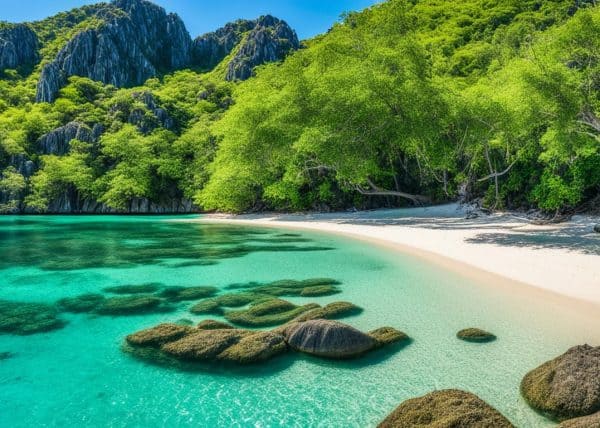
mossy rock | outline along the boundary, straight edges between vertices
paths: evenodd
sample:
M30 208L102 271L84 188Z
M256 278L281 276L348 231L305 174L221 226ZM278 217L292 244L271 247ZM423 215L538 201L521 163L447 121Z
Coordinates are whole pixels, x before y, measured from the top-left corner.
M390 345L389 344L402 342L410 339L408 335L402 332L391 327L382 327L368 333L371 337L375 339L380 346Z
M456 334L457 338L468 342L485 343L494 341L498 338L495 335L484 330L476 328L468 328L460 331Z
M440 390L418 398L408 400L402 403L383 421L379 424L378 428L424 427L428 426L432 427L489 428L513 428L513 426L502 414L475 395L468 392L457 390Z
M172 302L176 302L198 300L214 296L218 291L217 287L205 286L199 286L197 287L170 287L166 288L159 293L159 296L164 298Z
M198 330L178 340L166 344L161 347L162 351L171 356L186 361L215 361L224 350L237 343L245 336L252 334L252 332L246 330L228 329L222 330Z
M263 302L265 301L272 300L274 296L260 293L250 292L241 292L239 293L229 293L218 296L215 300L220 306L232 308L241 307L246 306L250 304Z
M193 331L193 327L176 324L161 324L151 328L127 336L126 340L130 345L139 346L152 346L150 347L162 346L163 344L177 340L189 334Z
M349 302L334 302L323 307L316 308L300 315L293 320L299 322L317 319L338 319L358 314L362 312L363 309Z
M533 408L558 420L566 420L591 415L600 411L600 347L594 347L587 345L572 347L565 354L545 363L528 373L521 382L521 392L525 399Z
M98 314L107 315L131 315L152 312L162 312L168 310L168 307L163 306L163 299L153 296L138 295L140 296L115 297L106 299L95 310Z
M600 428L600 412L599 412L592 415L573 419L567 420L560 424L558 428Z
M97 308L105 299L104 295L96 294L86 294L75 297L62 299L57 302L60 309L66 312L78 313L82 313L91 312Z
M238 311L230 311L225 313L225 318L232 323L239 325L256 327L277 325L282 324L291 320L303 313L319 307L317 304L310 304L302 306L298 306L284 300L278 299L272 299L267 301L252 305L249 309Z
M303 287L326 286L332 286L341 285L341 282L337 280L329 278L311 278L313 279L302 280L301 283Z
M193 326L194 324L195 323L191 320L186 318L184 318L177 320L175 323L179 325L186 326Z
M197 325L197 329L204 330L214 330L231 329L235 329L232 325L222 322L214 320L206 320L201 322Z
M150 284L132 285L126 285L107 287L102 290L108 293L122 295L139 294L150 294L156 292L161 289L162 285L157 283L148 283Z
M19 335L28 335L38 333L46 332L61 328L65 325L64 321L58 318L58 313L54 307L47 304L18 302L0 300L0 333L5 333Z
M240 364L248 364L262 362L270 359L277 355L281 354L287 351L287 345L282 335L270 332L258 332L241 338L237 343L229 347L218 355L218 360L233 362Z
M328 296L342 292L337 287L328 285L323 285L321 286L315 286L303 288L300 293L300 297L311 297Z
M197 315L204 315L208 314L217 315L223 315L223 310L220 305L218 301L214 299L209 299L198 303L190 308L190 313Z

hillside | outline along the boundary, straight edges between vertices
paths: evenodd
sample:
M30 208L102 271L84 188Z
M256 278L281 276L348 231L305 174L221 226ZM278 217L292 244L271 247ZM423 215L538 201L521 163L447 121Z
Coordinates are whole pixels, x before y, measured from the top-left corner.
M3 212L110 212L151 213L205 210L326 210L430 203L458 199L479 199L487 208L538 209L553 213L569 212L600 196L600 11L594 0L470 0L463 2L436 0L390 0L361 12L349 13L327 33L303 43L302 49L293 30L284 22L270 16L227 24L219 31L192 39L178 17L144 0L116 0L111 3L85 7L32 24L0 24L0 204ZM16 40L26 47L16 52Z

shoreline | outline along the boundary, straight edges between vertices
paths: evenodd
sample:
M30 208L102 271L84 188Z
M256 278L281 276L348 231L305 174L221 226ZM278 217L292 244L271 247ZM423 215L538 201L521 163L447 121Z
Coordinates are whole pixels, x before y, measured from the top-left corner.
M488 287L501 287L508 293L525 293L559 302L569 301L591 315L600 314L600 235L594 235L589 226L596 218L577 218L561 225L536 226L509 213L497 214L466 220L464 209L453 204L435 207L348 213L318 214L262 214L237 216L214 214L182 221L209 224L226 224L310 231L336 235L359 240L432 263L444 269L474 280Z

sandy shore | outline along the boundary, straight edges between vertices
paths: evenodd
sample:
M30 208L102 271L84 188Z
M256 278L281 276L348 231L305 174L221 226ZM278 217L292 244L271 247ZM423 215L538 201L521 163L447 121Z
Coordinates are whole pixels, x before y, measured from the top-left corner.
M598 218L578 217L567 223L547 226L536 226L524 219L511 214L497 214L466 220L465 210L454 204L435 207L348 213L293 215L270 214L237 216L209 215L193 221L209 223L229 223L311 230L339 234L372 242L425 258L448 269L479 278L488 283L509 279L515 283L526 284L534 287L594 304L600 306L600 235L593 233L593 224L600 222Z

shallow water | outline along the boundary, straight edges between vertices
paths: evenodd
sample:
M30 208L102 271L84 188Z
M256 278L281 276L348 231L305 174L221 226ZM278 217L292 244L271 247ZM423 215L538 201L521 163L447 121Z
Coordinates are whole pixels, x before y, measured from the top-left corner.
M293 355L283 356L263 366L198 372L182 372L150 365L125 355L119 348L126 334L160 323L187 318L198 322L209 317L192 316L187 310L194 302L181 303L175 312L122 317L60 314L68 323L63 329L27 336L0 335L0 416L0 426L15 427L46 426L290 426L357 427L374 426L402 401L440 388L460 388L474 392L504 413L519 427L542 427L555 425L529 409L519 395L518 384L524 373L578 343L600 344L600 317L591 320L570 306L532 294L513 296L503 289L487 287L417 259L357 241L332 236L261 229L170 222L168 218L130 217L0 217L0 299L54 304L58 299L98 291L110 286L156 282L168 285L213 285L223 289L234 283L329 277L342 281L343 294L320 298L290 298L294 303L350 301L363 307L365 312L346 321L366 331L386 324L407 332L415 342L395 353L378 352L356 361L334 362ZM455 338L456 331L469 326L483 327L499 335L497 342L481 345L464 343Z

